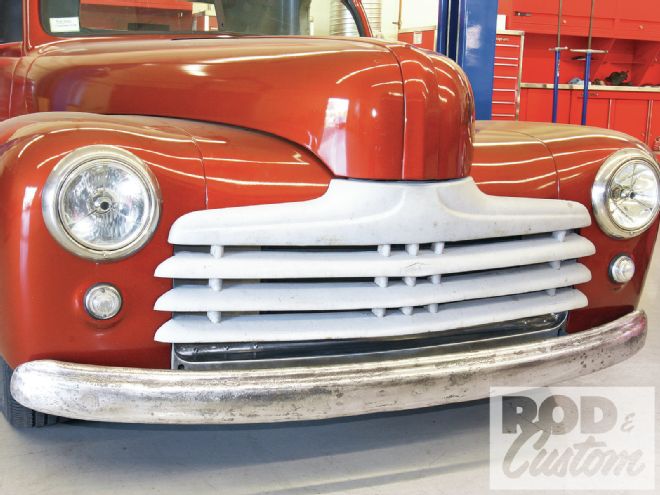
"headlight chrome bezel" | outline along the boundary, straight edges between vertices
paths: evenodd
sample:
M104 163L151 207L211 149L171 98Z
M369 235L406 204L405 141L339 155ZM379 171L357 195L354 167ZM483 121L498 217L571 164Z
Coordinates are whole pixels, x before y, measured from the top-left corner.
M107 145L93 145L81 148L66 155L52 170L47 180L42 193L42 212L47 229L56 241L68 251L77 256L91 261L115 261L123 259L139 251L151 240L159 224L161 213L162 196L158 182L155 176L148 166L139 158L128 151L118 147ZM61 194L63 188L72 174L82 166L98 160L109 160L117 162L131 171L142 182L148 195L150 207L145 225L138 236L127 244L115 249L94 249L81 243L69 234L60 216Z
M629 239L639 236L650 228L657 219L660 212L660 197L656 204L650 221L641 227L633 230L626 229L615 222L610 214L608 205L609 197L609 190L616 173L629 162L635 160L646 162L655 175L657 181L660 186L660 170L654 156L638 148L622 149L610 156L601 167L596 176L592 189L592 205L596 221L605 234L616 239Z

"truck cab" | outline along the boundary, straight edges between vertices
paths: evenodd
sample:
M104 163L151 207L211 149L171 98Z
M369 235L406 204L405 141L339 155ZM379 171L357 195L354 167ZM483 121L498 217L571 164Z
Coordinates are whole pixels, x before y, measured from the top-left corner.
M431 406L487 397L490 385L543 385L596 371L630 357L643 346L648 324L639 302L658 231L660 173L654 154L641 142L617 132L575 126L475 121L474 98L465 72L445 56L401 43L374 38L360 0L242 0L133 2L122 0L3 0L0 4L0 337L2 410L14 426L43 426L64 418L142 423L247 423L321 419Z

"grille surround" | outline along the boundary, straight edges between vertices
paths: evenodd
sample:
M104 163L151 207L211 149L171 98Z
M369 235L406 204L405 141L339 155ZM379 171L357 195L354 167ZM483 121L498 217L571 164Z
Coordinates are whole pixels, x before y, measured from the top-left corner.
M433 349L442 348L447 354L469 347L476 351L485 347L490 349L539 341L564 334L569 313L560 313L470 328L448 333L415 335L398 338L386 338L341 340L224 344L173 344L172 349L172 369L194 371L229 369L253 369L257 367L273 367L285 360L288 365L312 366L341 359L359 360L366 356L380 355L384 359L403 353L420 353Z

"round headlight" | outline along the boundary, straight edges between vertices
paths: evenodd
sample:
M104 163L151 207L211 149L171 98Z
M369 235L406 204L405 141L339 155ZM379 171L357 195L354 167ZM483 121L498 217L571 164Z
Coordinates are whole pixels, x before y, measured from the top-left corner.
M595 216L599 225L606 234L615 238L630 238L638 235L650 228L660 212L660 172L654 158L637 149L626 149L613 154L603 165L597 175L592 191L592 199Z
M149 168L138 158L125 150L109 146L89 146L70 153L52 171L45 186L42 198L44 219L51 234L64 248L81 257L94 260L115 260L131 255L147 243L156 229L160 214L160 193L157 182Z

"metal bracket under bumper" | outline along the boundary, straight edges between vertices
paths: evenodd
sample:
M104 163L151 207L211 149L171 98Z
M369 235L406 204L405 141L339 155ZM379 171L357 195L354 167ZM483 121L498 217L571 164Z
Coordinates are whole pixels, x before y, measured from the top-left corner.
M647 329L647 318L643 312L634 312L620 319L581 333L524 344L476 350L460 348L458 352L448 352L446 347L415 351L355 356L348 360L334 358L293 366L285 360L248 369L231 369L219 371L177 371L103 367L50 361L33 361L18 367L12 377L11 392L15 399L24 406L45 413L75 419L133 423L206 424L277 422L320 419L417 408L478 399L489 396L489 386L542 386L594 372L624 360L643 347Z

